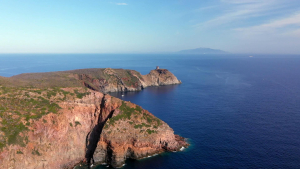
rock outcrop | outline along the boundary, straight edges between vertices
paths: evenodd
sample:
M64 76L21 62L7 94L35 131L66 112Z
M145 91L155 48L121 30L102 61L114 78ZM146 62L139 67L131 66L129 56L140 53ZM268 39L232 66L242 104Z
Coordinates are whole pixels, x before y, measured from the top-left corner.
M166 69L154 69L156 70L151 70L149 74L145 75L143 75L143 79L140 81L144 82L145 86L144 84L145 87L152 86L161 86L165 85L180 84L181 82L181 81L177 79L178 78L171 73L171 72Z

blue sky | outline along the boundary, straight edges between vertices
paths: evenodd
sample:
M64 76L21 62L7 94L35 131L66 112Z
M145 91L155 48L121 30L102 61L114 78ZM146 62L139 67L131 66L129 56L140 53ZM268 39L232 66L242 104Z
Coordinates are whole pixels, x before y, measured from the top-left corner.
M170 52L201 47L215 48L235 53L257 53L300 54L300 0L294 0L176 0L125 0L119 1L97 0L0 0L0 53L153 53Z

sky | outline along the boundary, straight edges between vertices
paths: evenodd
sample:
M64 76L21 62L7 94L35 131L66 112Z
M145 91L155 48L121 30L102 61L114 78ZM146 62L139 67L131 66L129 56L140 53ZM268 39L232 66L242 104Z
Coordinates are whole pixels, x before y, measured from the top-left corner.
M233 53L257 53L280 54L300 54L300 0L294 0L116 0L13 0L0 0L0 53L163 53L202 47L219 49Z

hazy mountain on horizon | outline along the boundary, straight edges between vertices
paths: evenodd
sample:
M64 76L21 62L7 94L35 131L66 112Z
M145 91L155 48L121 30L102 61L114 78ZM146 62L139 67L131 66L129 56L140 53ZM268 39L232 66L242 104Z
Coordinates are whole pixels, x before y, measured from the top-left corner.
M224 54L229 53L218 49L204 48L195 48L197 49L192 49L182 50L177 53L190 54Z

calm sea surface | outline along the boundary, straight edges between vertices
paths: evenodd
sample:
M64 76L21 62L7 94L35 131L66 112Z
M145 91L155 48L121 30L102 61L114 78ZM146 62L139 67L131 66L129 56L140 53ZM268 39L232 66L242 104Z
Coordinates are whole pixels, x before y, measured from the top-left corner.
M128 160L123 168L148 169L201 168L300 168L300 56L268 55L255 56L251 58L246 55L158 55L125 55L87 54L49 55L15 54L7 55L1 54L0 59L0 76L11 76L22 73L33 72L61 71L65 70L87 68L116 68L133 69L146 74L157 66L168 69L178 77L183 83L179 85L156 87L150 87L140 92L128 92L122 97L120 93L114 93L113 96L138 104L169 124L174 130L178 134L189 139L191 146L183 151L174 153L166 153L142 160ZM97 166L93 168L108 168L105 166Z

